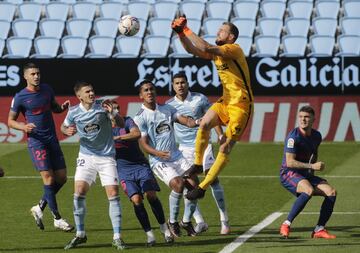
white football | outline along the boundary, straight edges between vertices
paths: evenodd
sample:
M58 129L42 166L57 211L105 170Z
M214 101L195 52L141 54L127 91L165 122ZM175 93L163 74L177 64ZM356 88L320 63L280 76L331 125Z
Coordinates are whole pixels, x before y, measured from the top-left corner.
M130 15L127 15L122 17L118 26L120 33L126 36L134 36L139 31L140 27L140 23L138 19L137 18Z

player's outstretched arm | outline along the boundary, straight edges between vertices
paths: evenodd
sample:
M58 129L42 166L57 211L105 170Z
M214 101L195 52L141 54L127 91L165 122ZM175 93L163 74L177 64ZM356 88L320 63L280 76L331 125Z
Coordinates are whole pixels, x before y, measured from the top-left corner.
M21 130L27 133L31 133L32 131L36 126L36 125L32 123L28 123L26 124L22 122L18 122L17 120L19 115L19 113L14 112L10 110L8 117L8 125L9 127L14 129Z
M325 164L323 162L307 163L301 162L297 160L296 161L296 156L295 154L286 152L286 164L288 168L301 169L307 170L309 169L317 171L321 171L325 168Z
M53 100L52 105L51 103L52 112L57 113L61 113L68 109L70 105L70 100L66 100L63 104L60 105L56 100Z
M67 136L74 136L72 135L76 134L77 131L75 126L74 125L70 126L66 126L64 123L60 126L62 127L60 128L62 133Z
M190 128L193 128L199 126L200 122L199 118L198 120L194 120L193 118L181 115L178 115L177 118L177 122L181 124Z
M129 133L123 135L115 136L114 135L114 140L124 140L131 141L140 139L141 135L141 133L138 127L136 126L135 126L131 128Z
M170 158L170 152L168 151L163 151L157 150L152 147L148 144L148 137L146 136L142 136L139 140L139 142L141 146L145 152L154 156L160 157L162 159L166 160Z

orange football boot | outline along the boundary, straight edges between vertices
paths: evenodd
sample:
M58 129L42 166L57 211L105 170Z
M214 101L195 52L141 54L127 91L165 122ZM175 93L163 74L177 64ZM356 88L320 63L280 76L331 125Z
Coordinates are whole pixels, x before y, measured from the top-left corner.
M333 235L329 233L326 229L323 229L317 232L315 232L313 231L311 235L312 238L318 238L331 239L335 239L336 237L336 235Z
M285 238L288 238L290 233L290 226L286 224L282 224L280 228L280 235Z

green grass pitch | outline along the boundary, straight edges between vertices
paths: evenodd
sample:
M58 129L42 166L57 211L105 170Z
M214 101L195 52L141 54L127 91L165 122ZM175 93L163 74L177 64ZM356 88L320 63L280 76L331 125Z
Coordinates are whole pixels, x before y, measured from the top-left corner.
M300 216L294 221L290 240L279 239L278 229L295 199L280 186L278 175L279 167L281 163L283 144L256 144L240 143L236 145L230 157L230 162L222 172L220 179L225 192L232 233L226 236L219 235L220 226L217 210L209 189L204 199L199 202L203 214L210 227L207 232L197 237L180 237L172 246L164 243L157 224L148 204L146 205L157 240L156 246L151 248L145 246L146 237L134 215L132 206L126 196L121 192L121 198L123 213L123 238L130 247L129 252L200 253L218 252L250 228L260 222L273 212L284 212L284 214L240 246L234 252L264 253L301 252L360 252L360 193L359 189L360 177L360 143L323 143L320 147L320 160L325 161L326 169L317 175L323 176L338 189L338 198L333 215L328 224L328 229L339 237L334 240L315 240L310 238L311 231L316 223L322 199L313 198ZM74 233L67 233L55 230L50 212L46 208L44 216L45 231L41 231L36 227L33 219L29 212L30 207L37 203L42 193L42 183L31 163L26 146L22 144L0 144L0 163L5 170L6 176L0 179L0 252L64 252L63 247L73 237ZM99 181L92 187L87 197L86 229L89 242L70 251L79 252L112 252L116 250L111 248L112 232L111 225L108 215L108 202ZM69 178L67 183L58 195L58 203L63 217L73 223L72 208L73 179ZM68 168L68 175L73 177L76 156L78 152L78 144L62 144ZM169 189L161 183L162 190L159 194L168 217L168 199Z

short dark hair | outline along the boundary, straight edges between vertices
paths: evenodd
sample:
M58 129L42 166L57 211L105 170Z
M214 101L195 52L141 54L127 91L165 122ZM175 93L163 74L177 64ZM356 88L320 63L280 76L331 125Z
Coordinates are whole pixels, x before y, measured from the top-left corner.
M310 106L306 105L304 106L302 106L299 111L300 112L306 112L312 114L314 117L315 115L314 109Z
M147 84L151 84L155 89L155 85L152 83L153 82L147 79L143 79L145 80L141 81L138 87L138 91L140 94L143 85Z
M187 77L184 71L182 71L177 73L173 76L172 80L174 81L175 78L183 78L187 81L188 81L187 78Z
M38 65L34 64L36 63L28 62L30 63L26 63L23 67L23 73L27 72L26 71L26 70L34 68L37 69L39 69Z
M224 22L223 25L228 25L230 28L230 33L234 35L234 42L236 41L239 35L239 31L237 27L233 23L229 22Z
M88 86L92 86L91 84L84 81L78 81L74 86L74 92L76 93L82 88Z

